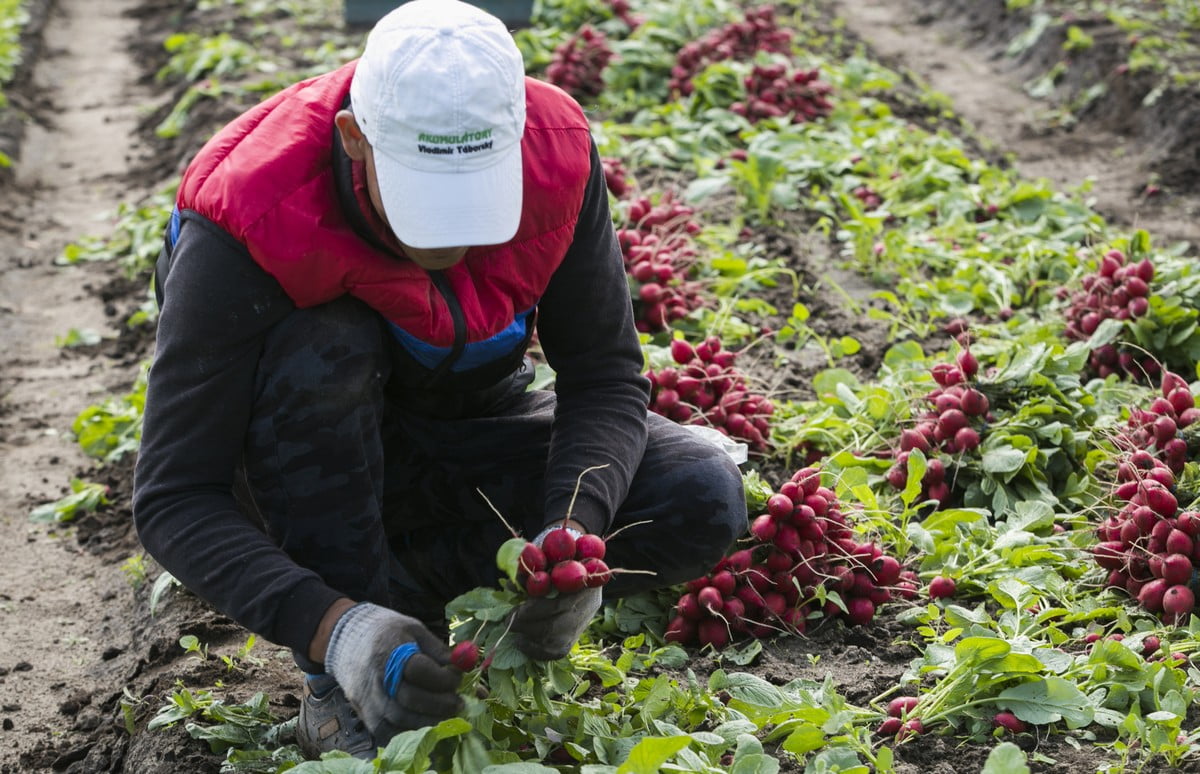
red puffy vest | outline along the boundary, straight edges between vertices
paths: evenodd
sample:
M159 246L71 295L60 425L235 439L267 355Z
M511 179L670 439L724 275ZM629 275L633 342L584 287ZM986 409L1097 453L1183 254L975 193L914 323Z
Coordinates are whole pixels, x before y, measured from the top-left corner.
M255 262L276 279L297 307L308 307L331 301L348 292L364 301L409 335L434 347L450 347L455 341L451 312L426 271L409 261L375 248L354 231L339 205L333 171L334 116L344 103L356 63L352 62L330 73L294 85L236 118L206 144L184 173L177 196L178 210L192 210L221 226L247 247ZM468 345L497 335L536 304L571 243L590 170L590 132L579 105L554 86L527 78L527 121L522 143L524 171L524 204L521 222L514 238L504 245L471 248L463 261L445 272L465 318Z

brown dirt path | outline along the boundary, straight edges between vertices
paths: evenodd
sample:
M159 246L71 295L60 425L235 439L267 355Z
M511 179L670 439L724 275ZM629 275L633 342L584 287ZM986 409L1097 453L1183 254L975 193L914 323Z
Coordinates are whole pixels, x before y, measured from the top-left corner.
M95 708L83 710L105 663L129 648L129 627L119 619L131 593L116 561L106 562L80 550L69 528L50 529L27 520L33 506L65 495L70 477L90 465L68 434L72 420L83 408L129 388L129 370L102 358L57 348L54 339L77 327L113 337L117 322L89 289L101 287L114 273L114 267L101 265L54 266L65 244L86 234L107 232L105 220L122 200L134 200L144 192L129 188L124 177L131 157L137 152L135 128L139 107L147 99L133 84L138 70L126 52L137 22L127 15L138 0L58 0L45 29L45 47L31 78L39 101L53 107L27 128L13 185L0 194L7 201L0 258L0 410L0 546L0 723L0 770L12 772L21 752L36 744L103 722Z
M934 3L912 0L832 0L832 5L846 22L848 31L865 42L880 61L899 70L914 73L932 89L951 98L954 111L999 152L1013 154L1017 171L1026 178L1048 178L1058 190L1068 191L1093 178L1093 207L1113 223L1147 229L1160 246L1183 240L1200 249L1200 196L1171 191L1150 199L1141 194L1151 176L1149 165L1152 148L1142 147L1134 139L1087 121L1069 130L1049 128L1044 118L1051 105L1028 96L1021 86L1034 72L1022 70L1020 62L1004 57L997 43L984 41L965 29L968 20Z

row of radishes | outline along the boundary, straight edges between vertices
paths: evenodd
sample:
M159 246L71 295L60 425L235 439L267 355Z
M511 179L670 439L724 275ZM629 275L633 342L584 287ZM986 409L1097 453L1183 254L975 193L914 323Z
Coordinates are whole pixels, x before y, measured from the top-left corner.
M1154 264L1147 258L1136 263L1128 262L1123 251L1113 249L1105 254L1095 272L1084 277L1080 289L1071 294L1066 288L1060 289L1059 298L1071 300L1066 310L1066 337L1073 341L1087 340L1106 319L1133 320L1146 315L1150 308L1150 284L1155 274ZM1147 353L1138 354L1113 343L1107 343L1097 347L1090 355L1089 366L1093 372L1102 378L1112 374L1137 378L1158 376L1161 367L1158 361Z
M807 466L793 474L766 502L767 511L754 519L745 545L718 563L708 575L687 583L665 635L669 641L721 648L741 635L760 638L783 632L803 633L811 623L828 618L841 618L852 625L865 625L873 619L878 606L891 599L893 592L911 599L917 592L917 577L873 542L858 543L834 492L822 484L819 469Z
M974 451L981 443L980 431L989 416L990 402L986 395L971 383L979 369L978 361L967 347L958 353L955 363L941 362L931 367L931 375L938 386L925 396L929 408L917 417L916 425L901 432L894 462L885 475L887 482L896 489L906 488L908 476L908 456L915 449L927 454L937 451L953 454ZM924 474L922 491L923 499L947 502L951 492L944 463L937 456L929 456Z
M673 339L670 346L672 357L678 367L666 367L646 372L651 384L650 410L682 424L706 424L733 438L744 441L754 452L765 452L769 446L770 420L775 408L769 399L750 390L745 377L735 366L736 353L722 347L721 339L715 335L694 346L681 339Z
M1160 384L1161 396L1155 399L1148 410L1132 408L1128 428L1117 440L1127 451L1119 458L1113 498L1122 506L1096 528L1101 541L1092 550L1097 564L1110 571L1106 585L1126 590L1147 611L1162 615L1169 623L1185 619L1195 608L1194 582L1200 561L1200 512L1181 510L1173 488L1187 454L1187 443L1180 435L1180 428L1194 421L1197 412L1195 401L1185 380L1166 370Z

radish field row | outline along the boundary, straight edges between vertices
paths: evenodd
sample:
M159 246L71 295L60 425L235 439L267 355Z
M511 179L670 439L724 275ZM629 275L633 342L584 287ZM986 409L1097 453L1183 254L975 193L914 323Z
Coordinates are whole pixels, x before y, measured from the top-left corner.
M181 688L150 718L135 701L126 705L129 733L184 727L232 771L906 772L931 736L961 740L994 772L1022 771L1086 747L1102 771L1156 771L1196 760L1200 736L1190 711L1200 679L1191 659L1200 647L1192 581L1200 556L1194 393L1200 349L1200 286L1190 246L1156 244L1151 234L1110 224L1087 206L1087 190L1059 191L987 161L948 104L870 58L820 2L751 6L722 1L561 0L537 4L534 25L515 33L531 74L558 84L585 105L608 175L610 201L653 389L650 409L677 421L714 430L749 454L743 467L752 522L734 550L703 579L608 605L566 660L530 663L510 645L501 622L527 592L511 548L497 557L513 583L469 593L451 604L456 642L473 641L485 660L465 673L466 716L397 736L373 765L341 758L305 763L263 695L230 705L213 690ZM205 107L225 110L353 54L354 39L277 59L250 6L238 25L175 35L161 76L180 96L157 130L163 142L178 141ZM914 656L878 694L851 702L837 675L769 679L755 669L769 649L824 633L896 625ZM171 201L172 180L161 195L120 210L112 234L67 248L63 261L118 258L132 277L147 277ZM110 464L136 450L144 380L131 393L83 410L73 428L88 453ZM103 493L80 480L75 497L39 508L37 518L68 521L81 509L104 507ZM292 2L296 24L318 24L329 4ZM1041 739L1055 740L1051 752L1025 752ZM155 599L161 603L171 579L160 574ZM151 324L152 304L130 323ZM230 668L253 669L244 652Z

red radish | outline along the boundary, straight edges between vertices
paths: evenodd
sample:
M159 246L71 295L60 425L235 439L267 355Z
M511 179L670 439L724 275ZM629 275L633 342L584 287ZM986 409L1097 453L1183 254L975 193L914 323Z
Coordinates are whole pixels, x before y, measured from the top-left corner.
M480 650L477 644L470 640L466 640L457 643L451 652L450 659L450 664L460 670L465 672L474 669L479 662Z
M1163 579L1169 586L1180 585L1186 585L1191 579L1193 568L1190 556L1179 553L1172 553L1161 560L1159 577Z
M772 495L768 499L766 504L768 513L775 519L783 519L790 518L795 506L792 500L785 495L777 493Z
M551 579L549 573L543 570L540 570L530 574L529 578L525 582L525 590L527 595L531 597L542 597L549 593L551 585Z
M847 610L847 618L853 625L864 625L870 622L875 614L875 605L869 598L863 597L852 597L846 602Z
M900 718L903 717L912 711L918 703L918 698L909 696L901 696L892 699L889 703L887 709L887 714L892 717Z
M585 586L589 588L594 588L602 586L608 583L612 577L612 572L605 562L601 559L593 557L588 557L581 562L586 571Z
M963 412L969 416L982 416L986 415L990 407L989 399L983 393L976 389L972 388L964 392L961 403L961 408Z
M1138 596L1138 600L1142 607L1152 613L1157 613L1163 610L1165 593L1168 587L1165 581L1161 579L1156 579L1145 584ZM1184 588L1179 586L1170 588Z
M902 721L897 717L887 717L881 722L877 728L876 733L881 736L895 736L900 730L902 726Z
M676 616L670 622L664 634L664 639L669 642L684 643L689 643L695 639L697 631L697 627L694 621L689 620L680 616Z
M1158 652L1161 647L1161 640L1156 636L1150 635L1144 638L1143 643L1142 654L1144 658L1149 658Z
M978 447L980 443L980 437L978 433L975 429L968 427L962 427L954 434L954 441L955 445L960 451L965 452L971 451Z
M711 645L715 648L719 649L724 647L729 643L730 637L729 631L725 622L718 618L706 618L697 624L697 639L702 646Z
M905 738L909 736L917 736L924 733L924 729L922 721L918 718L913 718L903 723L899 738Z
M1191 555L1194 547L1192 539L1184 531L1177 529L1172 529L1168 534L1165 544L1167 553L1172 554L1176 554Z
M902 568L898 560L890 556L882 556L872 562L872 570L876 583L880 586L890 586L899 581Z
M736 587L736 579L732 572L727 570L723 570L713 574L711 581L711 587L715 588L723 596L728 596L732 595Z
M606 544L603 538L597 535L591 534L585 534L576 540L575 549L575 558L582 560L590 558L600 559L604 559L606 552Z
M682 364L686 364L692 361L695 356L695 350L689 343L681 339L673 339L670 344L670 350L672 357L676 363Z
M778 529L778 523L768 514L764 514L757 517L752 524L750 530L753 536L759 541L764 543L771 542L774 538Z
M548 562L553 565L574 558L576 547L576 538L566 528L557 528L547 533L542 543L542 549Z
M577 592L586 586L588 572L582 563L573 559L569 559L554 565L550 572L551 582L556 590L564 594Z
M899 465L892 465L886 473L885 478L892 487L896 489L903 489L907 482L908 475L907 470Z
M941 414L938 421L938 425L942 432L944 437L953 437L958 430L967 426L968 420L964 412L959 409L949 409Z
M1195 604L1194 593L1185 585L1175 585L1167 589L1163 595L1162 602L1162 610L1171 621L1177 622L1186 617L1193 611Z
M530 575L538 571L546 569L546 557L542 550L534 543L526 543L521 552L518 563L519 569Z
M929 587L929 593L931 598L936 599L941 599L950 597L954 595L956 591L956 583L952 578L945 576L938 576L931 581Z
M1106 570L1117 570L1125 566L1127 559L1124 545L1118 541L1105 541L1096 545L1092 550L1093 555L1097 563Z
M1012 733L1023 733L1026 729L1026 724L1018 718L1013 713L1006 711L995 713L993 720L994 725L1003 728Z
M911 428L906 428L901 432L900 439L900 449L904 451L909 451L913 449L919 449L924 452L929 451L930 446L927 438L918 430Z
M979 365L978 361L969 349L964 349L957 355L957 364L963 375L968 380L972 379L978 371Z
M698 600L697 594L693 593L686 593L680 597L677 603L677 608L680 616L686 619L694 621L704 617L704 612Z
M696 598L700 606L712 614L720 613L724 606L722 593L715 587L709 586L697 593Z

